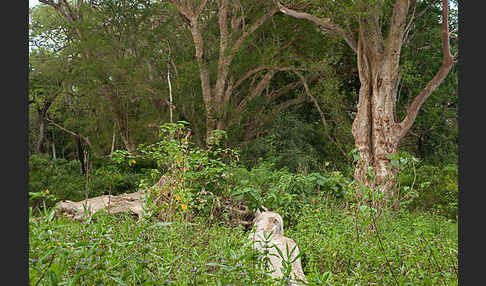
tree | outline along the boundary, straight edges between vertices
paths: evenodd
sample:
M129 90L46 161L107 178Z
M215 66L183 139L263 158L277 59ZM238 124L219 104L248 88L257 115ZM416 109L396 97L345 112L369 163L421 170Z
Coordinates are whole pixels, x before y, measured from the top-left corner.
M242 5L237 1L232 1L230 6L230 0L217 0L217 11L219 27L219 54L217 68L216 80L212 82L205 43L201 27L201 16L209 4L207 0L203 0L198 3L191 1L170 0L170 1L189 25L195 49L195 53L200 75L202 94L206 112L206 141L210 138L212 131L216 129L225 129L226 114L225 107L229 102L235 82L234 78L230 78L230 67L235 55L250 35L277 12L276 7L272 7L264 11L263 15L259 16L252 24L247 27Z
M160 63L164 55L160 52L164 46L165 40L162 33L157 29L164 21L164 16L159 14L160 6L152 1L140 0L108 1L67 1L41 0L39 1L52 7L64 22L66 33L72 42L72 49L78 51L74 53L73 64L76 75L76 85L86 96L92 100L92 112L99 114L108 111L111 115L125 149L130 152L135 150L138 142L142 141L140 137L145 138L144 133L137 133L133 131L149 119L151 120L163 118L165 114L161 112L154 116L152 108L164 111L160 107L167 101L162 98L163 93L156 89L152 88L153 83L159 81L165 81L158 66L165 66L165 60ZM113 121L102 128L113 128ZM133 118L142 118L146 120L133 120ZM152 100L151 104L147 104L147 100ZM153 61L158 57L160 61Z
M404 119L399 122L396 116L396 108L397 92L400 81L399 65L402 46L406 40L415 16L417 1L397 0L393 2L379 0L370 2L366 1L356 1L353 5L356 22L352 25L348 23L346 29L329 18L321 18L311 14L294 10L285 6L278 1L274 0L282 13L296 18L305 19L319 25L322 29L339 35L356 54L360 83L359 97L356 116L353 123L352 131L355 141L355 146L359 150L360 160L355 169L355 178L360 184L379 189L387 199L396 198L397 194L395 190L393 180L396 172L395 168L389 168L389 156L397 152L399 142L407 133L413 124L418 113L424 102L446 77L457 60L457 55L451 55L448 13L448 0L442 0L441 32L442 36L442 65L434 76L414 99L408 108ZM391 16L387 17L386 12L388 7L392 7ZM373 173L373 180L368 179L369 170ZM350 31L350 26L356 26L355 34ZM384 22L388 22L388 26L383 26Z

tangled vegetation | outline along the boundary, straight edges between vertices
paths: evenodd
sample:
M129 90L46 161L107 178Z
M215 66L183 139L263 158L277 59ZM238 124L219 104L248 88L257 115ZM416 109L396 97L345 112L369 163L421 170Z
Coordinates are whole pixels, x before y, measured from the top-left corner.
M37 188L38 192L31 192L31 216L42 216L43 220L32 222L29 227L30 246L29 263L31 283L79 285L101 284L108 285L272 285L272 281L255 267L259 260L246 241L248 226L236 226L227 219L228 212L221 208L222 202L243 203L252 211L264 206L281 214L284 219L286 235L294 239L303 253L303 267L310 285L369 285L373 283L407 285L457 285L457 225L454 206L458 187L451 184L449 192L431 194L430 188L444 187L444 181L425 181L425 173L431 168L418 165L418 160L408 155L400 155L399 160L403 170L400 187L409 199L404 201L404 208L397 212L389 211L379 214L371 207L363 204L359 206L353 191L353 180L330 166L328 172L304 174L293 173L285 169L275 169L273 163L264 161L249 170L239 163L239 152L223 147L224 132L215 135L212 147L202 150L188 141L189 130L184 122L162 125L160 139L156 144L138 146L137 153L118 152L113 156L111 166L125 166L119 170L140 178L137 187L128 187L125 191L148 188L164 174L174 179L168 188L154 193L150 199L164 198L162 203L149 205L160 215L147 216L138 221L129 214L114 216L99 212L81 222L74 222L55 216L50 207L61 199L75 199L84 196L86 177L77 175L79 182L78 193L62 192L68 190L73 182L67 173L70 169L74 179L79 172L75 162L56 161L32 156L33 167L45 160L51 168L31 168L31 188ZM116 175L106 180L107 164L93 170L87 189L90 194L101 192L90 189L105 176L104 191L119 192L123 183L116 180ZM452 180L455 173L448 169L432 171L443 171L443 180ZM146 168L134 167L141 162L146 162ZM65 173L53 171L62 167ZM411 183L409 174L416 174Z

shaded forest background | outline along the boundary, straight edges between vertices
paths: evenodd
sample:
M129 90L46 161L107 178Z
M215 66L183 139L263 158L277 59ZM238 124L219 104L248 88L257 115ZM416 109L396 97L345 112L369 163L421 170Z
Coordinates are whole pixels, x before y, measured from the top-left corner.
M136 190L143 179L155 181L150 170L163 169L155 160L134 157L134 161L112 161L113 151L120 150L135 154L139 144L149 145L158 142L162 123L183 121L190 123L190 141L202 149L207 148L210 106L201 85L201 65L207 69L218 124L215 129L226 130L223 145L239 151L238 162L249 171L265 168L269 171L285 170L294 174L339 174L347 178L353 177L355 144L351 130L356 113L360 83L355 54L348 48L343 40L307 21L293 18L276 12L272 1L234 1L229 10L229 40L235 44L241 42L232 53L231 61L224 70L221 64L221 26L217 1L208 1L199 18L203 51L199 60L188 20L170 1L120 0L59 2L46 0L29 11L30 26L29 33L29 124L30 192L50 190L60 199L76 200L108 193L116 194ZM413 187L417 193L408 207L431 210L451 218L457 218L457 170L458 148L457 109L457 68L453 67L446 79L425 102L411 129L400 142L399 155L404 166L400 174L400 186L404 194ZM416 14L400 58L400 81L397 100L396 118L403 118L414 97L434 75L441 65L441 1L416 1ZM315 2L292 1L286 3L289 7L325 15L340 9L345 11L335 15L335 21L346 24L346 5ZM457 31L457 10L450 7L450 31ZM384 20L391 14L392 1L384 1ZM224 72L226 83L218 83ZM221 97L217 96L218 87L222 88Z

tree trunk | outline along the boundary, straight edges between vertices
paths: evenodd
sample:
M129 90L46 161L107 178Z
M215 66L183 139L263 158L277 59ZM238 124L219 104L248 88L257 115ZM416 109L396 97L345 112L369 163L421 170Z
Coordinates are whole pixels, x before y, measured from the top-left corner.
M114 87L110 86L103 86L102 90L102 94L108 99L111 104L111 109L113 117L119 130L119 134L122 141L127 151L131 153L136 149L137 144L133 141L128 124L129 121L127 111L128 107L126 107L120 91Z
M393 73L394 67L390 59L378 54L360 37L357 53L360 83L359 98L356 116L351 129L355 140L355 145L359 152L360 158L355 170L355 178L358 183L371 188L375 188L378 193L385 193L389 198L393 191L393 183L395 170L389 168L388 154L393 154L397 152L399 137L394 115L395 111L396 86L398 85L398 73ZM376 202L375 197L372 202Z
M357 16L359 26L358 31L358 41L356 45L352 33L335 24L328 18L319 18L310 14L293 10L284 6L278 0L274 0L281 12L293 17L308 20L342 37L351 48L356 52L360 82L359 96L356 116L352 127L352 131L360 157L355 169L355 178L358 183L375 189L374 194L383 194L386 199L394 198L397 203L397 194L394 181L396 173L394 168L389 167L389 160L386 156L396 154L399 142L411 128L420 109L425 101L430 95L443 81L457 60L457 54L451 55L448 21L448 0L442 0L441 30L442 36L442 65L435 75L414 99L407 111L405 118L400 123L395 116L397 91L400 78L398 69L402 45L414 18L414 12L407 22L407 18L411 5L415 5L414 1L395 0L386 37L382 34L381 15L383 7L381 1L366 4L360 7L360 12ZM378 203L377 199L373 198L374 204ZM368 170L372 173L370 178Z
M85 175L86 173L84 157L84 153L82 144L81 139L80 137L75 137L76 143L76 145L77 157L80 162L80 170L82 175Z
M53 159L56 159L57 157L55 146L55 141L53 137L52 144L52 149L53 155Z
M109 156L111 160L112 156L112 155L115 150L116 136L116 123L114 123L113 128L112 144L111 145L110 154Z
M41 111L40 113L39 111L39 136L38 141L36 147L36 153L40 154L41 153L45 153L44 143L45 139L45 121L44 116Z
M278 10L277 6L269 10L262 16L254 21L248 28L243 29L239 24L244 19L244 15L240 15L237 11L241 8L238 1L220 0L216 1L218 9L219 39L219 53L215 83L213 88L211 82L210 71L200 24L200 16L209 1L205 0L200 1L198 7L188 4L192 1L171 0L169 2L173 4L185 21L189 25L195 49L195 57L198 64L203 99L206 111L206 144L211 137L213 131L217 129L223 130L228 127L229 114L226 110L230 102L231 95L233 91L233 79L230 75L230 67L234 56L248 37L260 26L274 15ZM230 8L234 8L232 13Z
M36 147L36 152L39 153L48 153L49 150L45 148L44 143L46 139L45 123L46 119L47 112L52 103L51 101L47 101L42 107L37 107L39 126L39 138Z

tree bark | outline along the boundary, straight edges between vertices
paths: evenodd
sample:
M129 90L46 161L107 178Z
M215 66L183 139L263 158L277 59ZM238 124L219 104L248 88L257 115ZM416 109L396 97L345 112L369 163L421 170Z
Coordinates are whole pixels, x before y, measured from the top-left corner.
M45 120L44 115L40 112L38 112L39 120L39 136L38 141L36 147L36 153L41 154L41 153L45 153L44 143L45 139Z
M211 84L210 72L208 63L205 57L204 40L202 36L200 24L200 16L202 12L206 7L207 1L201 1L198 7L194 7L190 4L179 0L169 0L189 24L195 48L195 56L199 69L203 99L206 111L206 143L210 138L213 131L217 129L223 130L228 127L229 114L227 110L233 90L233 80L230 74L230 68L233 58L248 37L266 21L279 11L276 7L268 11L251 25L245 29L240 28L239 24L244 19L233 12L229 17L230 0L218 0L219 48L219 53L216 77L214 87ZM235 2L231 2L235 7L239 5Z
M39 126L39 136L38 141L36 147L36 153L40 154L41 153L46 153L47 151L44 145L45 139L45 124L47 113L48 110L52 103L53 98L52 100L47 100L41 108L37 107Z
M322 19L307 13L295 11L284 6L279 1L274 0L281 12L290 16L308 20L320 26L341 36L357 55L357 61L360 83L359 97L356 116L353 123L352 131L360 157L355 169L355 178L358 183L375 189L387 199L397 199L394 180L397 171L388 165L390 161L387 156L395 154L398 150L398 144L410 129L422 105L430 95L443 81L456 61L457 55L451 55L450 50L448 23L448 0L442 0L442 48L443 60L442 65L434 77L416 97L411 104L403 121L399 122L395 116L397 93L400 78L398 69L401 50L414 15L407 24L407 15L414 1L396 0L394 6L387 37L383 40L380 22L381 1L377 1L374 7L361 7L369 12L358 15L359 28L358 33L358 43L354 41L352 34L335 24L329 19Z

